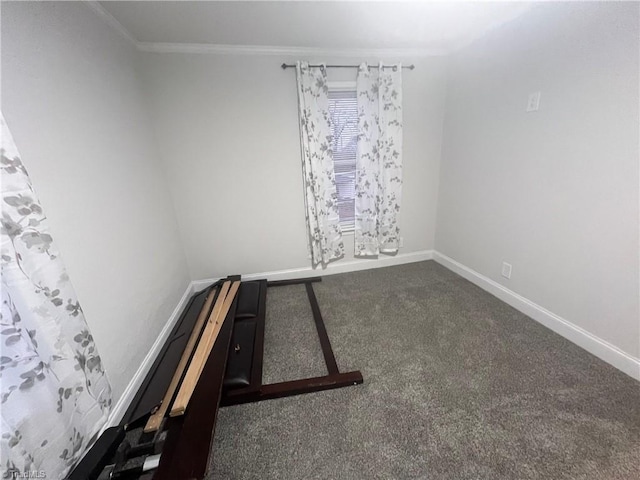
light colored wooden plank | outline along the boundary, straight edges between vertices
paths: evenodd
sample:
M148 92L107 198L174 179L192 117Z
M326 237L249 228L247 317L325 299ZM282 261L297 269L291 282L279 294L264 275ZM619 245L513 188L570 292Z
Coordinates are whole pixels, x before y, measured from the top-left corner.
M231 288L225 300L225 303L218 317L212 334L207 340L206 351L210 352L214 344L220 330L238 290L240 282L236 282ZM199 365L198 378L202 373L206 360L206 359ZM209 354L207 353L207 359Z
M202 361L202 356L207 343L206 340L211 334L214 328L216 320L220 314L232 282L227 281L222 284L215 304L204 327L198 346L190 362L175 399L173 402L173 406L168 415L172 417L176 416L174 412L176 404L182 404L190 399L194 389L198 381L196 375L200 368L193 367L196 362ZM193 388L189 387L193 383Z
M210 316L209 317L205 329L210 328L209 325L216 322L224 305L227 296L232 283L229 281L225 281L222 286L216 302ZM206 338L206 329L202 336L202 339ZM200 343L196 352L201 351ZM194 359L196 358L194 355Z
M193 358L170 412L171 417L179 416L184 414L194 390L201 375L212 348L235 297L241 282L236 280L231 286L228 293L225 298L224 304L215 317L211 315Z
M170 417L178 416L185 413L189 401L196 387L212 348L237 292L240 282L234 282L231 287L225 299L224 304L217 312L216 316L211 316L189 369L170 412Z
M144 433L150 433L158 430L169 407L172 398L179 384L183 373L186 368L192 353L198 342L199 337L207 319L218 288L211 290L208 296L193 328L178 365L175 371L170 384L158 409L149 418L144 428Z

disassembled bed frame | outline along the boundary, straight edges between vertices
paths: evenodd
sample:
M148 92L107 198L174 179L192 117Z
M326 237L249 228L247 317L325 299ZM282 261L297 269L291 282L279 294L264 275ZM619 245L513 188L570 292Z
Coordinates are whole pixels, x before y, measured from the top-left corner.
M219 406L228 406L332 389L364 383L360 371L343 373L339 371L312 284L321 281L320 277L295 280L272 281L260 280L240 282L240 276L233 276L216 283L193 296L140 388L119 426L107 429L70 475L67 480L101 480L105 478L172 480L202 479L206 474ZM305 286L328 373L323 376L269 384L262 384L267 288L301 284ZM143 432L133 446L125 437L125 433L142 427Z
M236 314L232 344L233 349L229 355L229 361L221 405L226 406L278 398L355 385L363 382L362 374L358 371L343 373L339 371L336 361L313 287L313 283L322 281L320 277L315 277L297 280L267 281L263 280L255 282L260 286L259 307L256 313L256 332L252 349L253 357L250 362L251 369L247 379L246 386L239 385L232 376L237 376L237 370L242 370L242 361L234 362L240 353L247 350L242 343L243 339L251 341L251 335L243 335L238 331L244 322L251 321ZM269 384L262 383L265 318L266 292L267 287L275 287L304 284L310 304L328 374L323 376ZM249 285L254 282L245 282Z

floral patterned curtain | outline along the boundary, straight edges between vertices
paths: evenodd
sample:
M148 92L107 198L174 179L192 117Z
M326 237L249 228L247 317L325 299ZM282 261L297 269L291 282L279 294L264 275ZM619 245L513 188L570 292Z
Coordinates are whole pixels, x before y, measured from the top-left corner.
M77 461L105 423L111 407L111 389L84 316L48 228L47 220L3 118L0 113L2 132L1 156L2 204L1 233L2 300L0 323L0 408L1 412L0 471L4 478L63 478Z
M298 61L296 67L297 78L303 178L305 187L305 201L310 251L313 265L325 264L344 255L344 248L338 210L337 195L331 145L332 136L330 119L326 67L310 68L308 62Z
M402 185L402 95L401 64L383 68L382 63L375 69L364 63L359 67L356 83L359 124L358 151L356 163L355 226L355 256L374 256L380 253L396 254L399 247L399 219Z

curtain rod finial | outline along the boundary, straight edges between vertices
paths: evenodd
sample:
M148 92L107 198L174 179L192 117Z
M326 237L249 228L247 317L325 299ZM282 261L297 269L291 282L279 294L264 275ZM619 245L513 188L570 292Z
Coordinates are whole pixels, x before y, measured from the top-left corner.
M283 70L287 68L287 64L285 63L284 62L281 66L281 67Z

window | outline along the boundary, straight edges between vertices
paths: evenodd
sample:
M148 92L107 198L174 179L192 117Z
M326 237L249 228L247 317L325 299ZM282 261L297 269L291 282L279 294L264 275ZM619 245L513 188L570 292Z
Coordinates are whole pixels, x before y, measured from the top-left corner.
M343 231L353 231L355 219L355 187L358 122L356 89L354 84L342 85L338 86L329 84L329 111L331 116L333 141L332 145L334 169L338 198L338 208L341 226Z

